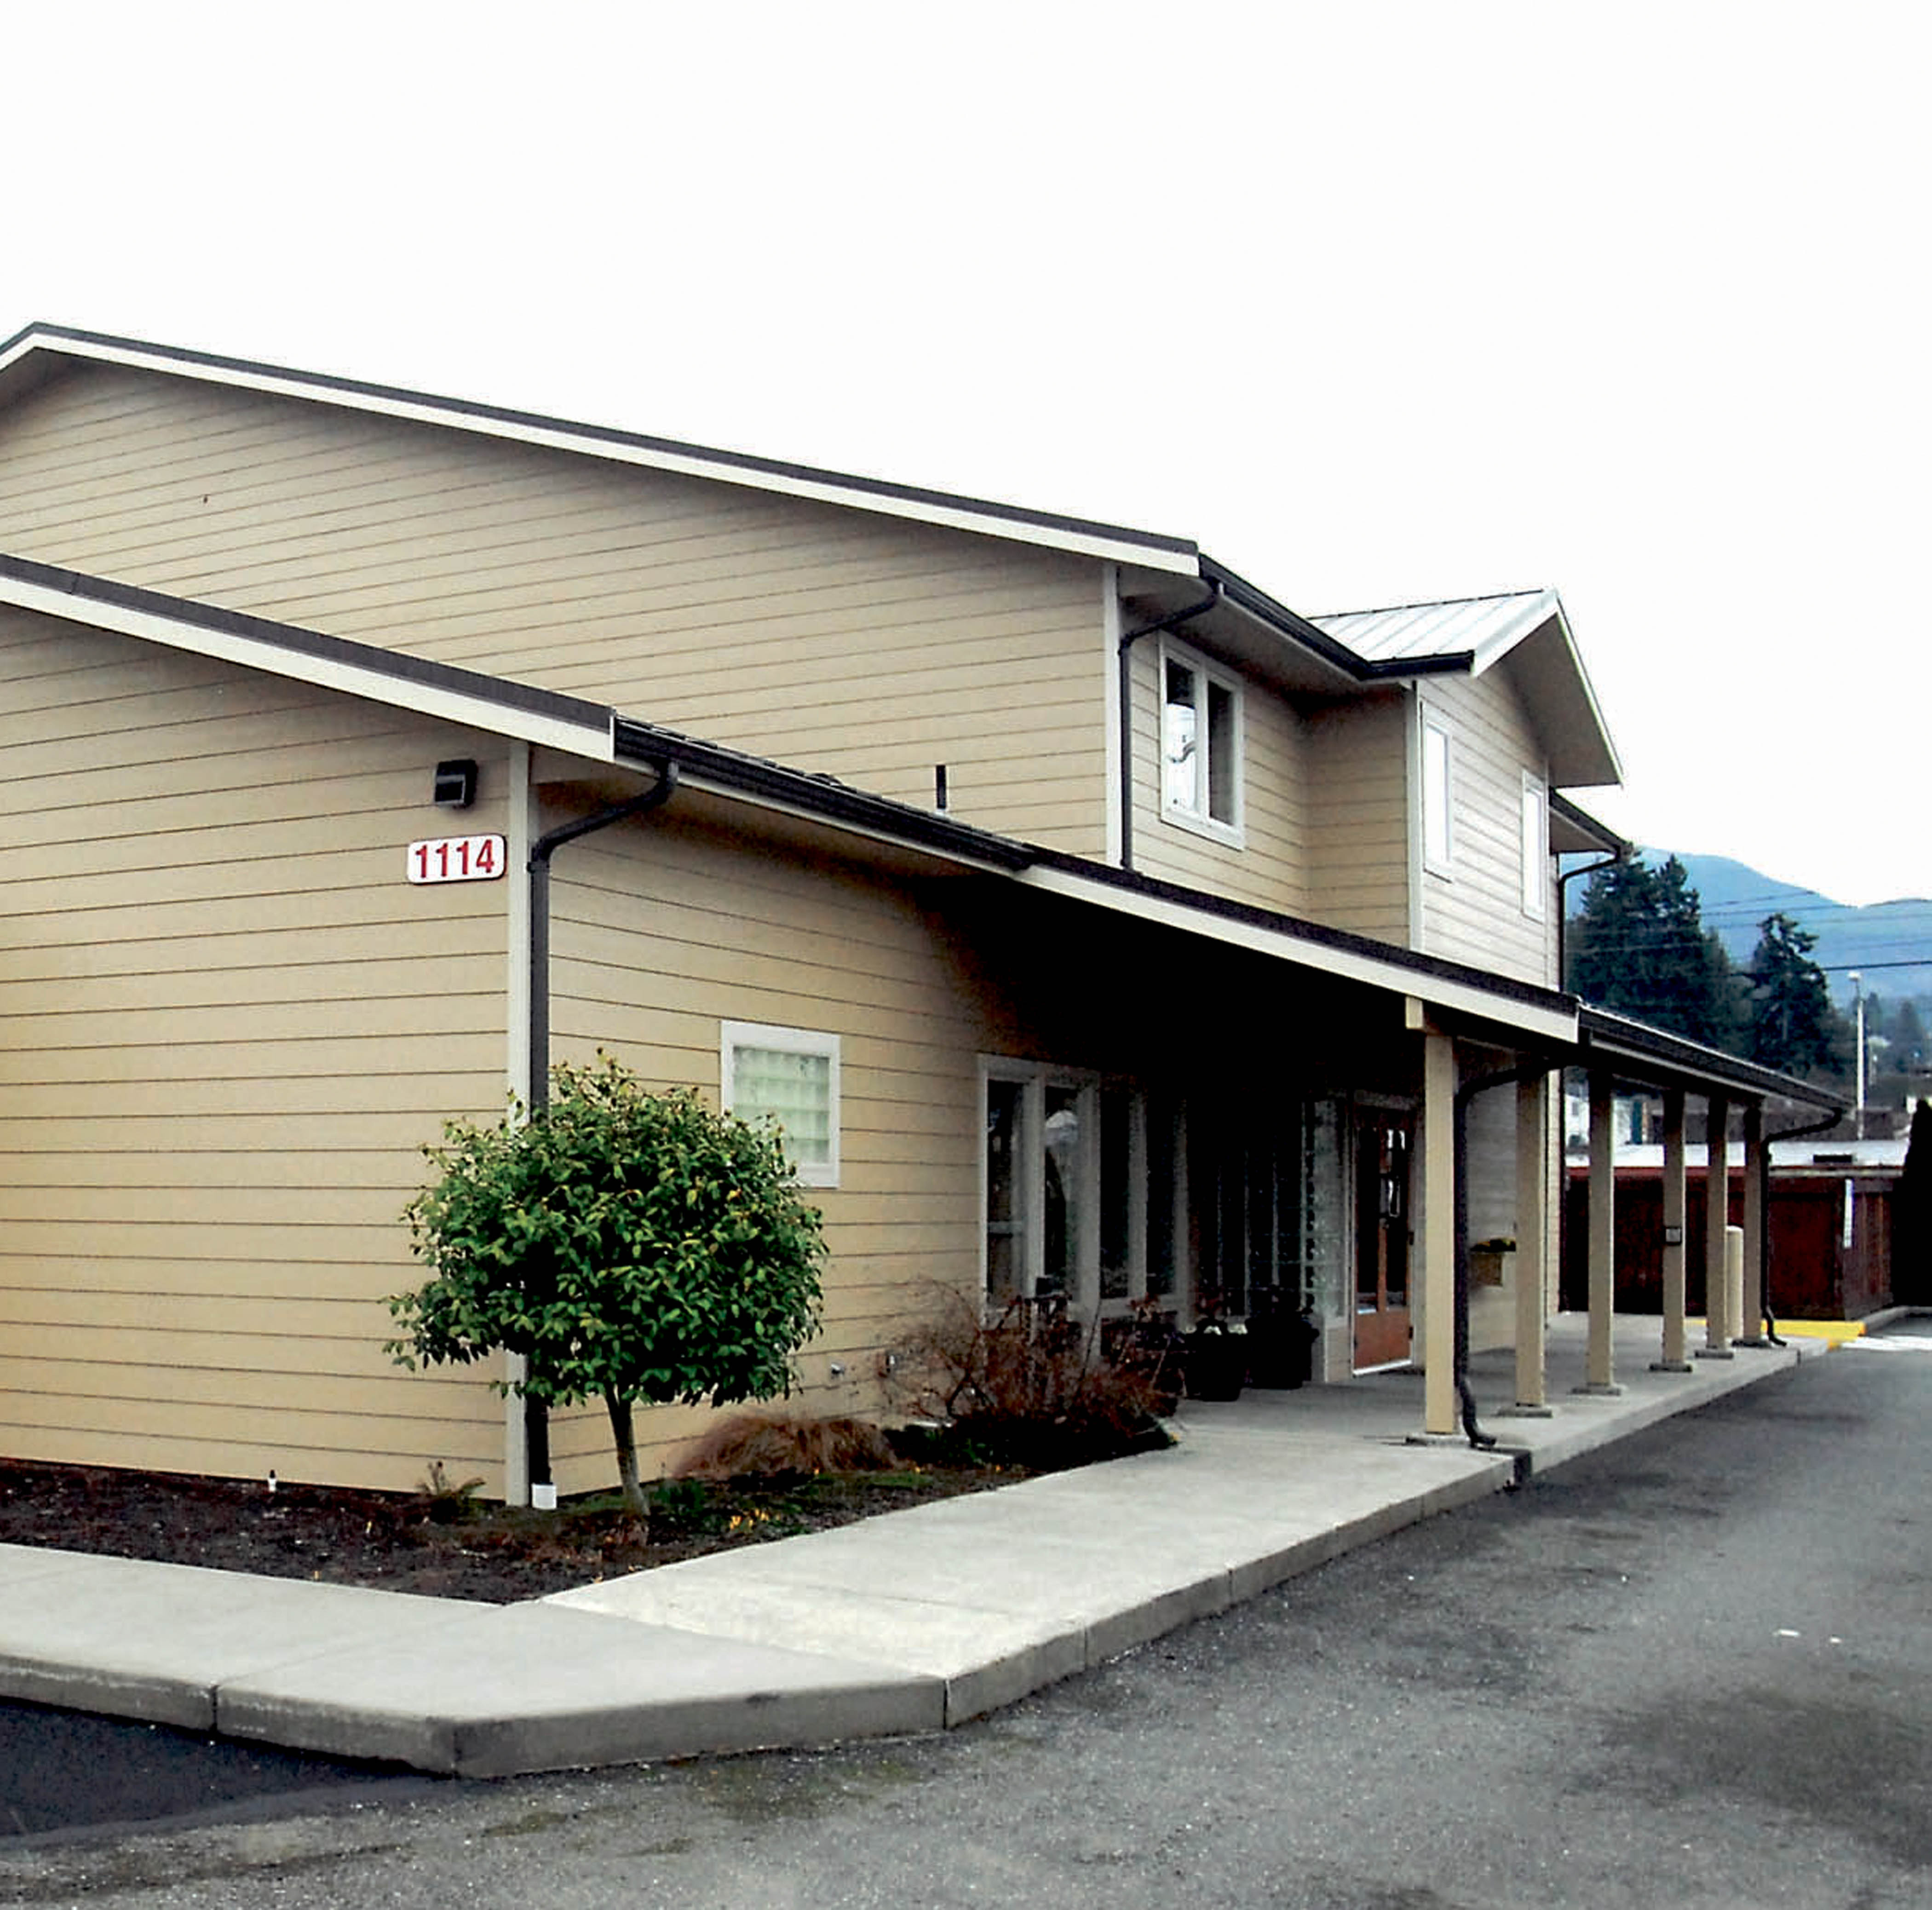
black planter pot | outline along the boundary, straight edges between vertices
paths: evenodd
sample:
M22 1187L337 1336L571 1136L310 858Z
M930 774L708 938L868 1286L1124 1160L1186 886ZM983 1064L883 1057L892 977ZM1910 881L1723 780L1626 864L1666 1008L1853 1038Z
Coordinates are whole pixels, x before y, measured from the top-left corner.
M1240 1398L1246 1379L1248 1352L1245 1336L1198 1330L1188 1336L1186 1366L1186 1389L1188 1397L1202 1401L1230 1401Z

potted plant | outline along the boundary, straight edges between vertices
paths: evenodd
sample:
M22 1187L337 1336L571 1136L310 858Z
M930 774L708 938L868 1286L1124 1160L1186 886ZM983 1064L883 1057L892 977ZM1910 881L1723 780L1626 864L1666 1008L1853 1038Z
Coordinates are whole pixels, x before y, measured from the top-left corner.
M1283 1285L1256 1285L1250 1289L1248 1324L1247 1385L1264 1388L1299 1388L1312 1377L1314 1350L1322 1335L1311 1308L1300 1305L1299 1295Z
M1504 1284L1504 1256L1514 1253L1517 1244L1514 1238L1498 1237L1472 1243L1469 1250L1471 1282L1473 1285L1496 1287Z
M1231 1318L1219 1296L1204 1296L1197 1309L1195 1327L1186 1336L1186 1393L1189 1398L1209 1402L1238 1399L1246 1380L1248 1349L1244 1324Z

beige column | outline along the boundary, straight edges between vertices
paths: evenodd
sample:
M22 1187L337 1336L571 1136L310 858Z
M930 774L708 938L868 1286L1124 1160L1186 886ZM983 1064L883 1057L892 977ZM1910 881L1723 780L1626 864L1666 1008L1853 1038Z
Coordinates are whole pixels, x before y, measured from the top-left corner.
M1516 1090L1516 1253L1514 1257L1516 1380L1514 1414L1523 1417L1549 1417L1546 1400L1546 1342L1547 1301L1546 1290L1550 1152L1548 1075L1520 1081Z
M1728 1317L1726 1245L1729 1201L1728 1133L1730 1103L1724 1096L1714 1094L1708 1099L1706 1239L1704 1258L1707 1345L1696 1350L1697 1357L1728 1360L1735 1357L1730 1344L1731 1328Z
M1448 1036L1432 1031L1424 1035L1419 1231L1412 1265L1420 1271L1425 1372L1424 1436L1454 1436L1457 1431L1459 1404L1454 1384L1455 1308L1454 1128L1456 1064L1453 1041Z
M1744 1114L1743 1315L1736 1325L1734 1345L1763 1347L1764 1301L1768 1246L1765 1223L1769 1161L1762 1102L1748 1103Z
M1652 1370L1686 1373L1692 1369L1687 1356L1686 1300L1687 1278L1686 1213L1688 1204L1684 1135L1685 1095L1682 1089L1667 1089L1664 1093L1661 1208L1662 1231L1662 1341L1660 1356Z
M1615 1080L1607 1071L1594 1067L1589 1072L1590 1130L1587 1227L1589 1316L1586 1384L1576 1390L1586 1393L1613 1394L1622 1391L1614 1379L1613 1330L1615 1254L1613 1096Z

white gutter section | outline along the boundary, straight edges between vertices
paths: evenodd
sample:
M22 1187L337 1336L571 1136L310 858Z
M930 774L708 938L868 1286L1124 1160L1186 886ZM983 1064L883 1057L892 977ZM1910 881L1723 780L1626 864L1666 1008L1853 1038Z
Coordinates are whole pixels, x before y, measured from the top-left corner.
M624 443L556 424L490 417L431 400L340 388L327 379L299 379L267 370L202 364L120 344L31 333L0 361L0 372L34 352L130 367L484 436L890 515L1024 544L1190 577L1198 575L1198 555L974 508L970 502L908 497L818 477L760 469L704 454Z
M593 727L383 670L166 616L0 576L0 602L70 623L101 629L412 712L419 715L607 763L616 760L609 720Z
M1577 1038L1578 1018L1575 1009L1549 1009L1365 954L1336 948L1162 898L1126 890L1064 870L1035 866L1019 871L1010 878L1021 884L1350 981L1420 1001L1430 1007L1473 1015L1552 1042L1573 1045Z

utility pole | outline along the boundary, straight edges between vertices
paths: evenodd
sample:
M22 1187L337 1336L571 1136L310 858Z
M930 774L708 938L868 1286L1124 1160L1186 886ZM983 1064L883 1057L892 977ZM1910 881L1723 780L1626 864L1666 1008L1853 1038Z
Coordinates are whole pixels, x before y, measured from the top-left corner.
M1866 1031L1865 1011L1860 971L1852 970L1849 976L1855 988L1856 1043L1856 1069L1855 1107L1856 1137L1861 1142L1865 1137L1866 1117Z

